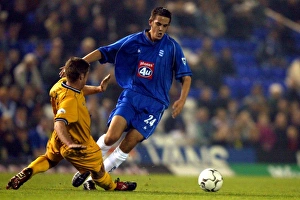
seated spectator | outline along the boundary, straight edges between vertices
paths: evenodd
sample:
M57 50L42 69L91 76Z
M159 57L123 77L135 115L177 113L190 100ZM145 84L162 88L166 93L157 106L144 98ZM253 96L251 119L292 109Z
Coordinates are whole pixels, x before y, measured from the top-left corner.
M8 89L9 90L9 94L8 94L10 102L11 102L17 106L14 107L17 107L21 105L22 104L21 100L22 90L18 85L14 84L12 85L10 85Z
M44 117L40 118L39 122L36 127L31 128L28 133L29 142L30 148L32 152L32 156L35 158L42 154L47 149L45 149L49 138L53 128L51 123L53 120L43 116Z
M47 102L49 102L49 98L45 96L40 96L37 92L32 85L28 84L29 85L26 85L23 91L21 99L21 106L25 108L26 108L27 112L28 118L29 119L27 125L28 127L26 128L31 128L31 127L36 125L39 119L39 117L36 112L40 110L42 102L42 101L46 97Z
M114 108L115 102L115 98L114 100L110 98L105 97L101 99L100 106L98 107L99 119L98 117L99 121L98 123L99 129L97 131L97 138L98 138L107 131L107 119L108 119L111 112Z
M202 11L203 15L202 17L204 20L204 24L196 24L199 26L205 26L205 34L213 38L219 38L225 36L227 29L226 17L222 11L220 7L220 5L218 1L200 1L200 7Z
M230 48L226 47L221 50L221 54L218 58L218 64L222 75L225 76L234 76L236 74L236 70L234 62L232 55L232 52Z
M264 40L259 44L257 49L256 50L256 58L261 67L266 67L266 68L275 66L284 68L286 64L285 57L284 59L285 54L282 49L283 49L283 47L280 41L279 37L279 33L275 30L271 30L268 34L265 40Z
M40 93L43 93L43 85L41 75L38 68L38 61L35 55L31 53L29 53L25 55L21 63L17 65L14 71L14 78L17 84L23 89L28 84L32 84L36 90Z
M263 151L270 152L275 148L276 136L273 130L271 120L269 114L265 112L260 112L258 116L258 119L256 125L259 133L259 149L260 147Z
M63 66L63 53L62 55L63 50L62 48L58 48L54 47L55 48L51 48L51 49L47 56L41 63L41 67L40 72L41 74L44 87L43 89L48 93L55 82L56 83L59 79L59 68Z
M259 139L259 133L256 126L255 122L251 116L249 111L245 110L242 110L238 115L235 122L234 121L233 130L233 139L235 148L252 147L256 147L258 143Z
M28 128L27 125L28 127L28 122L29 120L27 111L26 107L20 107L22 106L18 107L17 108L15 114L13 118L13 120L15 128L24 129Z
M92 95L87 98L87 106L91 116L91 133L94 138L97 139L103 134L107 131L107 120L109 117L110 112L113 110L114 106L115 105L113 100L109 98L101 98L101 101L96 95Z
M180 0L176 1L167 1L166 5L172 13L172 23L173 25L171 26L169 32L177 36L191 37L202 36L206 27L204 24L203 16L201 16L201 12L199 10L197 5L192 1L189 1ZM205 26L204 28L202 27Z
M78 56L82 57L86 55L90 52L91 52L97 48L98 47L97 44L96 40L92 37L85 37L80 43L80 47L78 51L79 52L75 52L79 55Z
M18 159L23 161L23 162L28 160L32 155L31 147L29 142L28 133L28 129L26 128L16 128L15 131L16 133L14 143L13 145L18 147L18 151L19 151L18 155Z
M91 26L88 27L85 34L88 38L93 38L95 41L95 46L102 46L108 44L109 35L109 31L106 31L109 29L107 21L107 18L103 15L99 14L94 17L94 18ZM83 55L87 55L87 53L91 52L96 48L94 47L83 53Z
M8 50L8 64L9 72L11 73L12 79L12 83L15 84L15 82L13 74L15 68L21 61L21 50L20 50L16 48L12 48Z
M213 58L214 60L209 63L215 64L217 58L217 55L213 48L214 43L213 39L209 37L205 37L202 41L202 46L198 50L197 48L196 53L192 53L188 52L186 54L191 62L190 62L193 73L193 76L192 87L200 89L204 86L209 86L208 84L214 79L210 80L209 79L214 77L210 77L212 76L206 78L205 76L207 75L209 71L215 71L216 67L218 68L218 66L214 67L214 66L207 68L213 70L207 70L205 66L207 62L209 62L208 59Z
M209 110L210 114L213 114L215 110L214 97L213 90L209 87L203 87L200 93L200 95L198 99L196 99L198 107L205 107Z
M227 35L229 38L242 40L249 39L253 30L254 26L254 22L252 12L252 4L247 1L225 1L224 4L226 4L223 10L226 16L227 28Z
M78 42L75 35L73 33L74 28L72 27L76 25L76 23L73 23L71 19L63 19L61 23L61 30L59 36L61 39L64 45L64 48L60 50L63 51L66 53L66 57L70 57L76 53L76 50Z
M200 80L202 80L205 86L207 86L211 87L214 91L218 91L222 83L222 75L220 70L220 66L218 64L217 58L214 56L210 57L207 57L203 58L203 60L202 70L200 73Z
M6 115L5 115L3 116L2 117L2 121L1 128L2 136L4 136L0 139L3 140L4 153L4 159L18 160L28 156L30 155L30 148L28 148L29 144L28 140L27 139L27 133L26 129L23 129L15 128L13 121L13 120L10 116Z
M231 122L226 111L226 109L222 108L217 108L215 112L215 114L211 119L211 123L213 127L213 129L211 139L211 144L215 144L219 145L226 146L229 144L230 144L232 136L231 133L232 133L231 126Z
M199 107L196 114L196 124L197 122L196 129L196 140L195 144L200 145L210 145L211 143L211 139L213 131L213 126L210 120L210 115L209 110L205 107Z
M100 112L99 112L101 105L99 99L96 95L90 95L86 100L87 107L89 111L91 118L91 133L92 137L96 140L104 133L103 130L104 129L100 129L103 124L100 118ZM106 124L103 126L106 127Z
M230 99L228 103L227 108L228 117L233 124L233 120L234 122L240 110L240 104L238 100L234 99Z
M44 26L46 29L48 33L48 35L51 39L59 36L61 28L60 16L58 11L54 10L52 10L47 16L47 17L44 22Z
M290 125L287 128L286 132L287 136L287 149L290 151L295 152L299 150L300 149L299 132L298 128L296 126Z
M221 107L226 109L228 108L228 104L232 98L231 95L231 89L226 85L221 85L221 87L220 87L216 98L214 102L216 108L217 107Z
M12 118L14 117L17 107L17 106L16 102L10 100L8 93L9 93L8 86L0 86L0 113L1 111L2 115L6 115Z
M285 113L288 117L290 114L290 102L292 102L287 99L283 97L284 98L280 98L277 103L276 111L277 113L280 112Z
M263 88L261 84L257 83L258 84L254 84L251 89L250 94L247 95L242 99L243 107L248 110L252 117L254 121L257 121L257 117L258 113L259 113L265 109L266 109L266 99L264 93Z
M93 37L85 37L80 43L80 47L78 49L76 53L79 57L82 57L86 55L94 50L98 47L97 42ZM91 71L94 71L96 67L97 67L101 64L100 63L94 62L95 63L90 63L91 67ZM103 65L99 66L102 68L103 68ZM102 74L103 77L106 74ZM102 69L105 70L105 69L106 68ZM89 73L92 74L94 73Z
M0 146L0 160L7 160L8 156L8 153L6 147L7 143L6 139L7 135L13 135L13 126L12 122L11 117L2 113L0 109L0 111Z
M202 41L202 47L197 50L198 52L200 65L204 64L203 63L204 58L217 57L217 53L214 49L213 46L214 48L214 43L215 43L213 39L212 38L207 36L208 37L204 37Z
M277 137L276 144L275 142L276 149L287 150L288 140L286 132L288 125L288 117L287 113L282 112L278 112L275 117L275 121L273 122L274 132L276 135L276 139Z
M9 59L8 59L6 51L0 50L0 61L1 59L0 66L0 86L4 85L7 86L8 86L13 83L13 79L12 75L10 71L10 65L8 63Z

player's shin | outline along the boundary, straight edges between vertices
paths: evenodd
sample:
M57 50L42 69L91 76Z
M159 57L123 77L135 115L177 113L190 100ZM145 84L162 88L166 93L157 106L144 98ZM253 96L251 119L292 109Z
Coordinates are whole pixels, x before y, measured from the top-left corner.
M104 176L99 179L93 179L96 184L97 185L106 190L114 190L116 187L116 183L113 182L110 175L106 172Z
M122 151L118 146L114 151L114 152L107 157L104 161L105 172L106 171L110 173L120 166L127 158L128 156L128 154L123 152Z
M40 156L35 160L29 164L28 168L31 168L33 171L33 175L37 174L38 173L44 172L51 168L53 164L54 166L58 163L55 163L51 161L44 155L43 155L41 156Z

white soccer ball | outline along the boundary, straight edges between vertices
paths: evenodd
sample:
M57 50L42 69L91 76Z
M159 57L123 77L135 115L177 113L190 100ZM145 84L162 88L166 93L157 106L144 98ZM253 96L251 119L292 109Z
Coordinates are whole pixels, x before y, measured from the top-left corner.
M198 178L198 183L201 189L207 192L215 192L221 189L221 188L223 184L223 178L221 174L218 170L211 168L207 168L201 172Z

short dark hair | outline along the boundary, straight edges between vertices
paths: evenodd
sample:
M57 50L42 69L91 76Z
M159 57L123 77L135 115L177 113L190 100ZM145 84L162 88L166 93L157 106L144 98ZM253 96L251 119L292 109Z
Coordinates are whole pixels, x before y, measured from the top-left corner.
M171 23L172 16L171 12L167 9L163 7L157 7L155 8L151 11L151 15L149 20L154 20L154 19L157 15L169 18L170 20L169 24L170 23Z
M72 57L66 62L65 67L65 73L68 80L68 81L73 82L77 81L78 80L80 75L83 74L85 75L89 70L90 64L83 59L78 57Z

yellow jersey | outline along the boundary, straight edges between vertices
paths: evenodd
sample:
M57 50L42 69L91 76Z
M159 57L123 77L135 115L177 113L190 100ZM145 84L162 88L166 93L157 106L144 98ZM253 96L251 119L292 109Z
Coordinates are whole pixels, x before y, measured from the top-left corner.
M49 93L55 121L62 121L66 124L68 132L72 138L75 143L81 144L85 144L89 143L92 138L90 132L90 126L91 122L90 115L86 106L86 101L82 91L67 85L66 84L66 78L62 78L52 87ZM53 133L57 134L55 131Z

